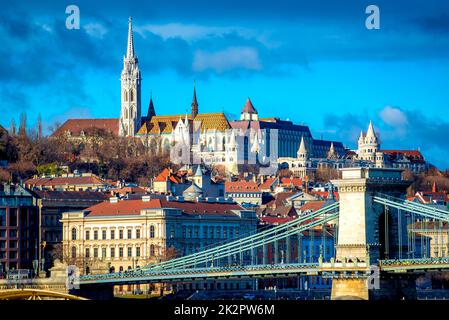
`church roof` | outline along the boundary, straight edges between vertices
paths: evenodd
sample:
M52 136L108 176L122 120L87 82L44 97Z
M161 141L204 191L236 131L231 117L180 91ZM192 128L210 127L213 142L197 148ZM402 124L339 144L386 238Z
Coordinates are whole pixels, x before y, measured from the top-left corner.
M219 112L215 113L203 113L199 114L195 117L194 121L201 121L201 130L210 130L215 129L219 131L223 131L227 129L230 129L231 127L224 113L222 112Z
M191 123L193 117L189 114L185 115L181 115L161 115L153 116L149 122L145 122L142 126L137 133L137 135L144 135L149 134L153 135L162 134L168 134L172 133L178 122L180 118L183 119L187 118ZM210 130L215 129L218 131L224 131L231 127L224 113L220 112L216 113L206 113L198 114L193 120L201 122L199 130Z
M101 129L111 133L118 136L119 128L119 118L104 118L102 119L69 119L60 126L53 134L53 136L56 136L70 132L71 136L79 136L82 131L87 134L90 131L94 129Z

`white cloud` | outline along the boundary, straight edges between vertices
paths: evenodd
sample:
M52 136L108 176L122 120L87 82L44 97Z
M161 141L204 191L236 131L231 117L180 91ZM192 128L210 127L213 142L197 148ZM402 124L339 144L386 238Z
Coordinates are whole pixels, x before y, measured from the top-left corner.
M403 111L398 108L397 108L390 106L385 106L380 112L380 116L383 121L384 122L389 125L394 126L403 126L407 124L408 122L407 116Z
M194 55L193 66L192 65L194 71L203 71L209 69L215 70L216 72L221 73L234 69L240 68L252 70L260 70L262 67L259 57L258 51L254 48L248 47L230 47L223 50L214 52L209 52L201 50L196 51Z
M173 23L161 25L146 25L133 27L135 28L133 29L144 37L148 31L159 36L165 40L169 38L181 38L187 41L191 41L212 36L223 36L230 33L236 33L245 38L251 38L254 34L253 30L236 27L224 27L204 26L191 24Z
M102 24L98 23L89 23L83 26L83 27L88 35L92 36L93 37L102 39L104 36L108 31Z
M207 26L191 24L175 23L169 23L160 25L150 24L139 26L134 26L134 31L140 34L144 39L149 32L159 36L165 40L172 38L180 38L188 42L194 41L210 37L223 37L228 34L236 34L240 37L247 40L254 39L268 48L276 48L281 44L269 38L271 33L264 30L256 30L242 27L230 26L223 27L219 26Z

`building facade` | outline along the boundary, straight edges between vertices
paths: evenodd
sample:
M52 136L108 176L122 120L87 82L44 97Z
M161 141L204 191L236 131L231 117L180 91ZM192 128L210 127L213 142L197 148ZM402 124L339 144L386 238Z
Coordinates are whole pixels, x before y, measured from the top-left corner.
M302 178L312 176L320 168L330 168L334 169L357 167L396 168L408 169L415 173L418 173L427 170L429 166L419 150L381 150L380 140L374 129L373 124L369 122L367 133L361 132L357 142L357 150L353 151L343 148L336 148L334 142L331 142L326 153L324 145L315 141L321 151L319 157L317 152L312 153L309 146L307 145L306 138L301 137L301 142L296 157L282 157L278 158L279 167L283 169L289 169L294 175Z
M194 253L221 242L256 232L257 218L254 211L249 211L232 202L207 202L175 201L175 197L152 198L147 195L138 200L119 200L114 198L81 211L64 213L61 221L63 225L63 242L65 261L78 266L83 273L95 273L118 272L160 262L169 259Z
M39 239L39 215L37 206L35 204L32 194L20 186L4 184L0 184L0 276L11 270L22 269L34 270L33 261L39 261L40 252Z

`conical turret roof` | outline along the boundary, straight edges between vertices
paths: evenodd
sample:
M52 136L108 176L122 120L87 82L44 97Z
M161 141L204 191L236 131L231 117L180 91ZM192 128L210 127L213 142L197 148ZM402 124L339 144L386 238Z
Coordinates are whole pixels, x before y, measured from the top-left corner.
M244 106L241 112L242 113L257 114L257 110L254 107L249 97L248 97Z

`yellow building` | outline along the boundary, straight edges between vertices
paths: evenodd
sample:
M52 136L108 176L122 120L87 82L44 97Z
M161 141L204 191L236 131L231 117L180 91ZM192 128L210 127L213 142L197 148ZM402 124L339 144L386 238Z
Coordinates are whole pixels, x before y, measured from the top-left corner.
M79 266L81 273L103 273L124 271L155 263L178 256L187 255L202 250L207 247L229 239L256 232L257 217L254 211L249 211L234 203L228 202L204 202L174 201L174 197L153 198L149 196L144 196L138 200L120 200L114 198L81 211L63 213L62 219L63 227L63 255L66 263ZM116 287L116 291L127 291L137 289L129 287L127 288ZM205 282L201 286L208 286Z

